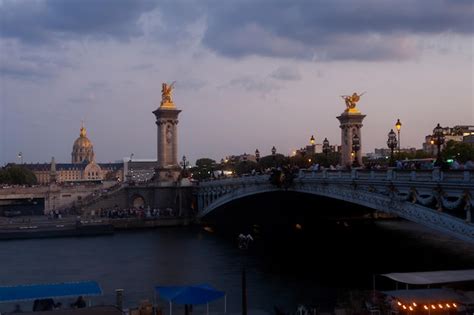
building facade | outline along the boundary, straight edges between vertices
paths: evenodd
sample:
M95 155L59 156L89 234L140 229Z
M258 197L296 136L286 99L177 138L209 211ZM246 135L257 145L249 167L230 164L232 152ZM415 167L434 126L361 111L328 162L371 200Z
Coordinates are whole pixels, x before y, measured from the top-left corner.
M453 127L443 127L444 142L441 147L441 151L449 141L462 142L469 142L470 137L474 136L474 125L457 125ZM425 141L422 145L424 151L430 154L435 155L437 154L437 146L434 140L433 135L429 135L425 136Z
M92 142L87 138L85 126L81 126L79 137L74 142L71 155L72 159L72 163L56 163L53 157L51 163L24 164L24 166L32 171L35 175L39 184L48 184L52 182L62 183L69 182L97 181L108 180L112 180L123 181L123 163L96 163L94 151Z

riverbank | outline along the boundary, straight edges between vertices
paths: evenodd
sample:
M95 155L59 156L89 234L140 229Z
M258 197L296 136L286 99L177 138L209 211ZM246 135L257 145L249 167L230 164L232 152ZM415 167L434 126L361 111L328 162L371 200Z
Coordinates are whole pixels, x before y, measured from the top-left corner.
M59 219L50 219L32 216L30 217L17 218L14 220L2 220L0 223L0 240L26 239L43 238L68 237L96 236L103 235L110 235L115 233L115 231L129 230L150 229L162 227L176 227L189 225L191 222L191 218L175 217L168 217L148 219L138 218L118 218L114 219L100 218L88 218L66 217Z

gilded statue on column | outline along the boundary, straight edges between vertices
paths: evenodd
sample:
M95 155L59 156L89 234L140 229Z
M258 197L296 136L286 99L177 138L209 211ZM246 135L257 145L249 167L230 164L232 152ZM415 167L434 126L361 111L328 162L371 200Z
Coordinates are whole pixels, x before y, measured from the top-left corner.
M362 94L358 94L355 92L351 95L344 95L340 96L345 100L346 106L346 110L344 111L351 113L359 113L359 111L356 107L356 103L361 99L359 98L367 92L360 93Z
M164 83L162 83L162 98L161 105L164 106L172 106L173 103L171 95L174 88L175 81L170 84Z

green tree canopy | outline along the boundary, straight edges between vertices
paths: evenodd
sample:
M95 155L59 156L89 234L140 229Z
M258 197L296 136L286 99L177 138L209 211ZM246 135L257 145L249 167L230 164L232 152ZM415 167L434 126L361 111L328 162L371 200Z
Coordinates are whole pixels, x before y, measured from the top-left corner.
M196 166L190 169L191 174L192 172L192 176L194 179L201 180L208 179L212 177L212 172L217 169L215 160L208 158L201 158L197 160L196 161Z
M456 142L451 140L446 143L446 146L442 152L443 160L451 159L455 159L462 163L464 163L470 160L474 162L474 146L469 144L460 142Z
M0 184L19 185L33 185L38 183L36 177L32 171L22 166L18 165L8 165L0 170Z

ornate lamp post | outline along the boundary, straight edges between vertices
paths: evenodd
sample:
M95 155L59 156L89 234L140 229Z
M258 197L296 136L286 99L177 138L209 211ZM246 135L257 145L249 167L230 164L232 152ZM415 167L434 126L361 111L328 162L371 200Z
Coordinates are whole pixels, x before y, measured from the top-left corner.
M134 154L135 153L131 153L130 155L129 164L129 171L127 175L129 183L133 181L133 177L132 162Z
M330 144L327 138L325 138L323 142L323 152L326 156L327 158L327 156L330 151Z
M435 141L432 135L430 140L431 154L432 158L434 155L434 147Z
M183 169L182 170L183 176L186 172L186 168L189 164L189 163L186 158L187 157L183 155L181 163L180 163Z
M245 263L243 258L242 261L242 311L242 315L247 315L247 299L246 280L246 276ZM249 246L249 243L254 240L250 234L245 235L241 234L240 234L238 238L239 244L239 249L246 252ZM242 256L246 254L244 252Z
M327 138L325 138L323 142L323 147L322 147L324 155L325 153L326 162L326 166L330 165L329 164L328 158L328 154L330 151L330 144Z
M358 160L358 152L360 149L360 139L358 135L356 134L354 134L352 141L352 151L354 152L353 161L353 166L356 167L360 166Z
M436 127L433 130L433 135L435 142L437 146L437 155L436 166L441 167L443 163L441 153L441 145L444 144L444 140L445 140L443 132L443 128L441 127L439 123L438 123Z
M387 146L391 149L390 166L394 166L394 159L393 152L394 150L397 146L398 140L397 142L397 137L392 128L391 130L388 134Z
M396 129L397 129L398 137L398 151L399 155L400 153L401 148L400 150L401 143L400 136L400 131L402 126L402 122L401 124L400 119L397 119L397 121L395 125Z
M274 167L276 167L276 161L275 163L276 155L276 149L274 145L271 150L273 161Z
M258 149L255 150L255 154L257 165L257 171L260 172L260 168L259 164L260 158L260 153Z

